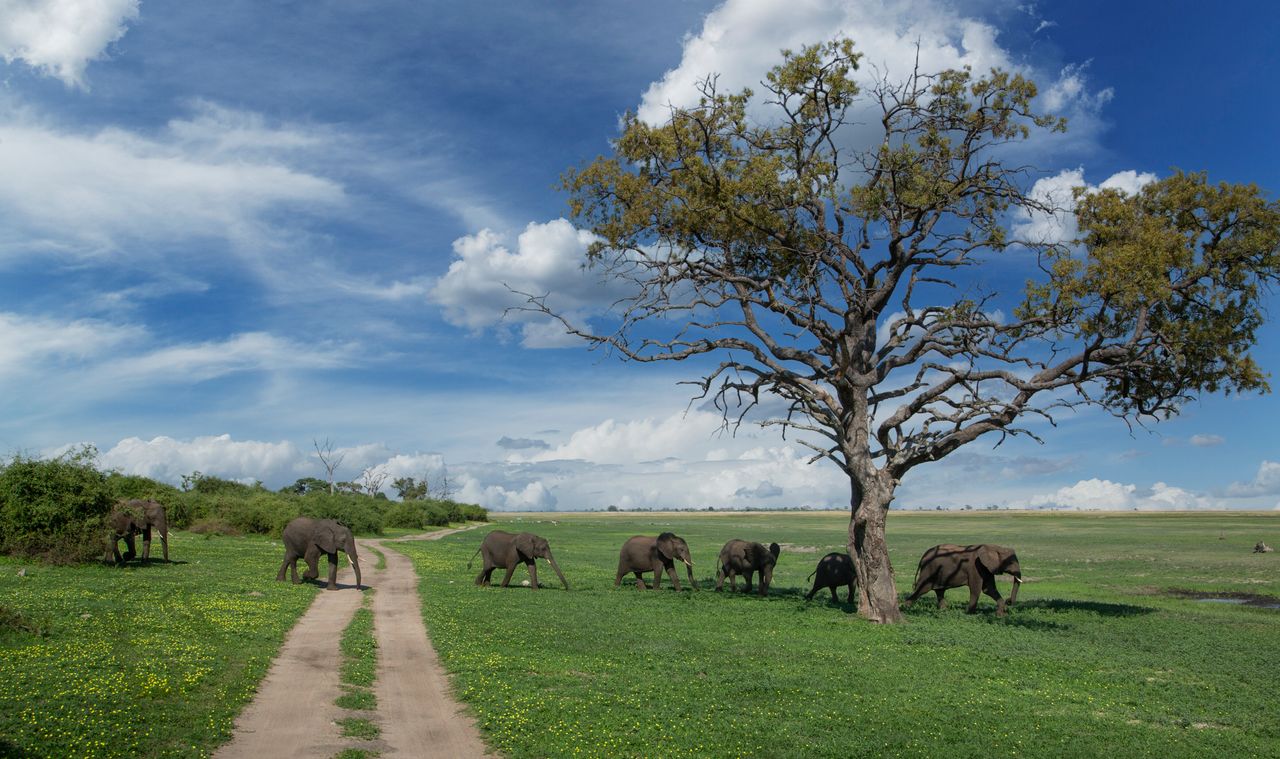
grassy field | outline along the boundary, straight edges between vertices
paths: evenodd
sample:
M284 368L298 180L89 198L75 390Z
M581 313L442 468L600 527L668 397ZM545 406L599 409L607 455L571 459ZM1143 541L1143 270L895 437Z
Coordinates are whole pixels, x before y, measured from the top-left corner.
M1280 610L1195 600L1178 591L1280 595L1280 554L1252 555L1256 540L1280 543L1278 514L1062 514L969 512L892 514L888 533L901 592L908 592L916 561L926 547L941 542L997 542L1017 548L1027 582L1008 618L996 619L993 602L984 598L978 616L964 614L965 590L951 590L943 612L923 598L901 626L876 626L860 621L846 604L803 600L807 576L823 552L843 549L847 517L838 513L533 515L505 519L500 528L536 532L547 537L574 591L563 592L548 569L545 590L475 588L466 565L485 529L401 547L418 565L428 629L461 698L473 708L490 743L510 756L1099 756L1280 756L1280 729L1275 696L1280 658ZM719 547L732 537L784 544L770 597L663 591L612 590L618 548L628 536L672 530L689 540L701 584L709 590Z
M310 603L319 587L273 581L283 552L278 541L260 537L206 539L186 532L170 535L172 564L54 567L0 557L0 605L38 622L37 632L0 630L0 757L136 757L205 756L230 737L233 719L250 699L285 634Z

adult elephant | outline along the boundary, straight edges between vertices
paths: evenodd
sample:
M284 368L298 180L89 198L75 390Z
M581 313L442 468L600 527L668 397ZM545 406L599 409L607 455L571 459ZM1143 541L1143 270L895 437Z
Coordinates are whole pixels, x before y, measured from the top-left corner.
M304 558L308 567L302 578L308 580L318 578L318 559L321 552L328 557L329 566L327 590L337 590L336 578L338 563L336 553L340 550L344 552L355 573L357 591L361 588L361 573L355 539L350 529L333 519L315 519L307 517L298 517L288 523L282 534L285 550L285 557L277 575L277 581L284 581L286 569L290 570L293 584L299 583L296 567L298 558Z
M528 532L515 534L500 530L494 530L486 535L476 553L483 556L483 568L476 578L475 583L481 586L489 585L492 572L498 568L507 569L500 587L507 587L516 567L522 563L528 568L531 588L536 590L538 586L536 563L537 557L546 559L559 578L566 590L570 587L553 557L547 539Z
M642 574L651 570L654 574L654 589L660 588L662 571L666 570L677 592L681 589L673 563L678 559L686 565L690 585L694 590L698 589L693 576L693 567L687 542L670 532L664 532L656 537L635 536L627 540L621 548L615 584L616 589L626 574L634 572L638 589L646 589Z
M736 591L736 583L737 575L742 574L745 578L745 592L750 593L752 589L752 578L754 573L759 573L759 595L763 597L767 592L780 551L780 546L775 542L766 547L760 543L735 539L727 542L719 553L716 590L721 591L726 577L730 580L731 590Z
M163 560L169 562L167 514L163 505L153 500L122 500L117 503L108 520L111 530L111 542L114 561L121 565L136 557L135 535L143 534L142 562L148 562L153 528L159 533L162 544ZM122 556L119 550L120 539L126 540L126 553Z
M980 593L985 593L997 602L997 616L1005 616L1006 604L996 587L994 577L998 574L1010 574L1014 579L1008 603L1014 604L1022 580L1018 557L1012 548L989 544L979 544L963 546L952 544L941 544L928 549L923 555L918 566L913 592L904 600L908 606L921 596L931 590L935 592L939 610L945 606L944 593L949 588L967 586L971 592L967 613L975 613Z

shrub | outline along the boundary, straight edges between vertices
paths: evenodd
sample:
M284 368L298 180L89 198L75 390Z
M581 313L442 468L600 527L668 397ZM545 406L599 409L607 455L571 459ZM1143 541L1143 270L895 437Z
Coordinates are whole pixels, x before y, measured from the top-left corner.
M105 547L104 517L110 512L114 499L103 474L94 467L95 449L88 446L53 459L41 460L17 455L0 469L0 552L37 557L56 563L69 563L88 560L102 555Z
M345 525L357 534L381 534L384 522L384 511L391 503L387 501L375 499L366 495L350 493L339 493L333 494L312 492L304 496L291 498L298 506L302 515L318 518L334 519Z
M114 500L153 500L164 504L167 512L170 503L178 497L180 491L173 486L139 475L127 475L113 471L106 474L106 484Z

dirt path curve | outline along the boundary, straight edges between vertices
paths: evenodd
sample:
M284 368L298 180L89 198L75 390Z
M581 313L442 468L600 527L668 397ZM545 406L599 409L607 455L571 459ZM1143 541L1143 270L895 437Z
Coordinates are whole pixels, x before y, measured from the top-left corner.
M338 669L340 636L365 597L351 591L355 578L348 565L338 575L339 592L322 592L290 632L254 698L236 720L233 739L213 754L218 759L260 759L274 757L328 759L359 741L343 737L335 721L351 714L334 703L341 694ZM383 549L381 540L360 540L361 547L378 547L386 557L385 570L363 572L368 586L378 589L373 601L374 627L379 649L376 719L383 731L380 749L382 757L485 757L485 748L471 719L449 695L447 681L425 632L417 589L417 578L410 560L395 551ZM433 540L460 530L448 530L395 540ZM373 552L364 551L364 563L372 566Z

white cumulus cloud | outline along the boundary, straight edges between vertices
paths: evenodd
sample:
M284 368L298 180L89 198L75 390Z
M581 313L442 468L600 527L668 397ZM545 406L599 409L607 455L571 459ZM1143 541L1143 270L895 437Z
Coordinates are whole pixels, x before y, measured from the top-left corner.
M553 306L568 315L596 312L607 307L618 295L617 285L602 281L600 274L584 266L587 248L594 238L590 232L578 229L564 218L544 223L530 223L517 237L513 247L506 236L487 229L455 240L452 246L456 257L445 274L431 288L429 298L442 307L446 320L455 325L475 330L496 326L505 320L519 325L523 345L533 348L580 345L581 341L567 337L560 325L516 311L506 311L526 304L526 298L513 292L517 291L536 296L554 294Z
M183 440L160 436L147 440L135 437L123 439L112 448L100 454L100 464L105 468L118 470L126 474L141 475L173 484L180 484L182 476L196 471L228 479L244 481L285 482L316 472L319 466L308 463L306 455L290 442L237 441L224 434Z
M1272 495L1280 493L1280 462L1264 460L1260 465L1254 479L1250 482L1237 482L1228 486L1226 494L1231 497L1249 497L1267 495Z
M1036 180L1028 195L1055 210L1051 213L1029 212L1023 217L1015 219L1012 230L1015 238L1032 243L1052 244L1069 243L1080 236L1075 216L1074 190L1083 188L1090 192L1106 189L1115 189L1127 195L1135 195L1143 186L1157 180L1156 174L1128 170L1115 173L1098 185L1090 185L1085 181L1083 167L1062 171L1057 175Z
M127 24L138 17L139 0L0 0L0 53L7 63L21 61L39 72L59 79L71 87L85 87L84 72L89 62L101 58L109 45L122 37L127 29Z

